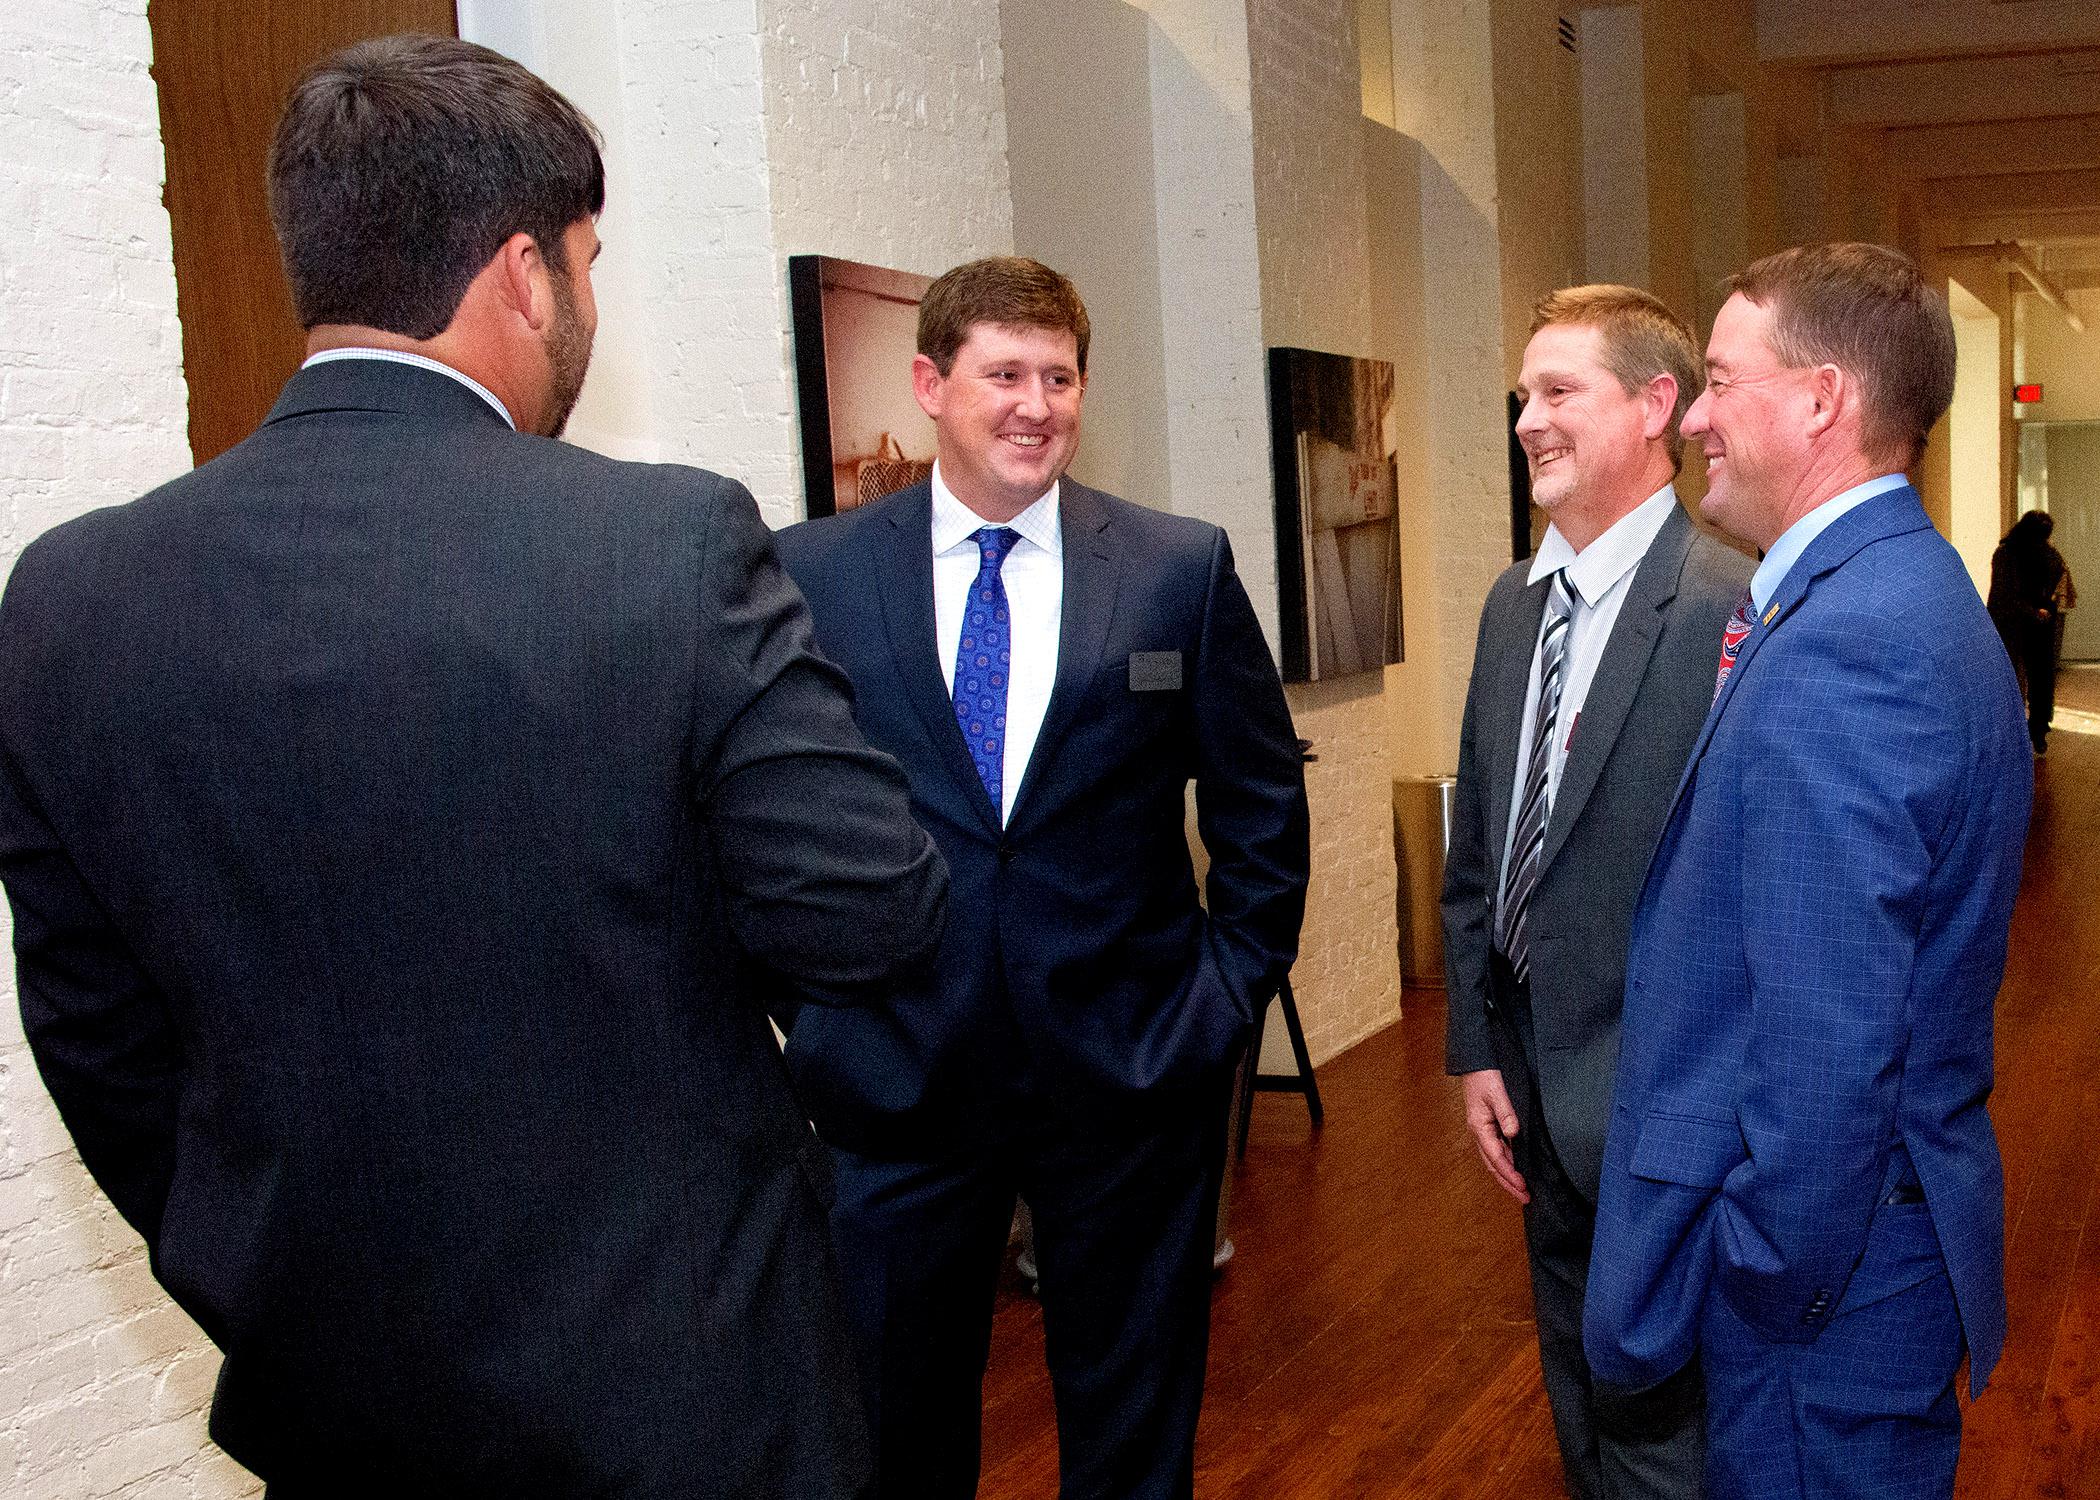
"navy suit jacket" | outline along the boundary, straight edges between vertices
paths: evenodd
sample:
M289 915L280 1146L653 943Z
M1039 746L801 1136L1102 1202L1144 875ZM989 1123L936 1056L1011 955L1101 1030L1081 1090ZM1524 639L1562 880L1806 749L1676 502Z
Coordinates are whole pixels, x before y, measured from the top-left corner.
M1059 490L1064 578L1055 690L1004 830L958 728L935 642L929 483L780 534L780 557L811 603L820 649L848 673L862 732L906 768L914 812L950 864L952 911L929 995L903 996L893 1013L807 1010L793 1020L786 1055L821 1130L836 1143L872 1154L921 1152L988 1100L1019 1051L1042 1087L1126 1105L1214 1078L1295 957L1308 868L1308 813L1294 731L1271 656L1218 527L1129 504L1066 479ZM1199 904L1185 828L1185 790L1192 780L1208 864L1206 912Z
M909 817L902 775L854 732L843 682L811 649L809 618L742 486L691 468L620 463L512 431L474 392L442 374L361 359L302 370L249 440L141 500L60 525L24 550L0 606L0 865L14 909L22 1010L31 1048L89 1169L146 1243L161 1282L225 1352L211 1431L235 1458L300 1494L690 1497L856 1495L871 1468L824 1218L829 1163L790 1092L764 1003L789 983L865 999L933 948L944 888L939 861Z
M1634 920L1618 1073L1586 1305L1585 1349L1600 1380L1643 1387L1677 1370L1695 1353L1703 1301L1718 1294L1763 1339L1808 1344L1832 1318L1944 1269L1952 1281L1979 1390L2004 1341L2002 1170L1986 1104L1992 1081L1992 1022L2032 794L2030 759L2010 666L1963 566L1907 487L1869 499L1831 525L1789 570L1744 644L1685 770ZM1924 1262L1868 1256L1879 1205L1914 1169L1941 1251Z

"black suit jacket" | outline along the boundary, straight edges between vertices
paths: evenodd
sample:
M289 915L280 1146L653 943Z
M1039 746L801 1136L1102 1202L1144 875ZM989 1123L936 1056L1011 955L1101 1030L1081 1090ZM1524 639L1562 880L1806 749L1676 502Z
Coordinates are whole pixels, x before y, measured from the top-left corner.
M1003 831L959 732L935 643L929 484L781 533L781 558L812 604L821 649L852 677L859 727L906 768L914 813L950 862L955 904L929 993L904 995L894 1012L825 1010L796 1018L787 1056L827 1138L872 1153L921 1151L1003 1085L1018 1052L1038 1086L1115 1108L1170 1096L1215 1075L1294 960L1308 868L1308 816L1295 736L1273 662L1218 527L1136 506L1065 479L1059 492L1064 585L1057 676L1044 721ZM1185 791L1192 780L1208 866L1206 911L1199 905L1186 834Z
M1749 559L1696 530L1681 507L1673 511L1635 570L1584 702L1545 832L1539 881L1528 917L1535 1055L1515 1056L1512 1035L1489 1021L1497 996L1489 958L1523 711L1548 585L1527 583L1530 562L1514 564L1495 581L1483 609L1465 711L1443 899L1447 979L1447 1065L1450 1072L1523 1068L1537 1078L1550 1136L1573 1182L1594 1203L1609 1117L1631 919L1674 789L1711 702L1723 630L1753 570Z
M57 527L23 552L0 608L0 865L15 912L22 1009L33 1053L90 1170L149 1246L156 1275L226 1353L211 1431L236 1459L303 1492L446 1496L824 1496L856 1494L868 1460L823 1228L822 1163L778 1057L763 1005L782 986L807 982L842 1000L888 985L934 942L945 882L894 766L855 733L838 673L811 653L807 615L742 487L687 467L629 465L512 432L470 389L434 372L359 360L300 372L250 440L141 500Z

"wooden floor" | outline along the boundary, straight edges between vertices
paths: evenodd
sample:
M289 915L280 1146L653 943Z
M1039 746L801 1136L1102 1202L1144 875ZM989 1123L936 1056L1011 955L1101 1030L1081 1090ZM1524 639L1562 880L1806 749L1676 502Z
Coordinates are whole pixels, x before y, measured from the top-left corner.
M1260 1098L1246 1158L1234 1179L1229 1231L1239 1253L1217 1283L1207 1400L1199 1437L1197 1492L1202 1498L1531 1500L1563 1494L1540 1378L1516 1206L1489 1183L1459 1125L1456 1086L1443 1076L1441 998L1409 992L1405 1019L1319 1070L1329 1123L1315 1136L1295 1096ZM1983 1398L1969 1411L1958 1495L1968 1497L2100 1497L2100 744L2100 671L2067 672L2049 758L2037 766L2037 808L1998 1021L1998 1086L1993 1106L2007 1164L2011 1329L2005 1357ZM1055 1440L1037 1307L1012 1275L1002 1294L986 1391L983 1500L1044 1500L1056 1493Z

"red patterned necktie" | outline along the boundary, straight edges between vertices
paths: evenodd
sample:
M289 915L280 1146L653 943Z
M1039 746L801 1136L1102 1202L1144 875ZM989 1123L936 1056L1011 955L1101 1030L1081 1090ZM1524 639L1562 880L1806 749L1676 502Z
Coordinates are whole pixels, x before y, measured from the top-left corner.
M1751 632L1755 622L1754 605L1751 593L1746 589L1725 628L1723 636L1714 693L1716 700L1735 664L1741 645Z

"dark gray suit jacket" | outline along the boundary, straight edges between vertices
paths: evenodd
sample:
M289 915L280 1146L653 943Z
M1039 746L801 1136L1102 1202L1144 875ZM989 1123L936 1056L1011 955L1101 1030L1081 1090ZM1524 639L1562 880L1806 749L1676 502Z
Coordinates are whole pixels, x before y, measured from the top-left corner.
M226 1353L211 1430L233 1457L299 1494L482 1497L853 1496L869 1462L823 1219L827 1165L791 1093L764 1006L787 987L848 999L893 985L937 940L945 879L895 765L857 735L841 676L812 652L809 619L742 487L691 468L626 464L512 432L474 392L438 373L357 360L300 372L255 436L142 499L59 526L23 552L0 608L0 867L15 914L21 1005L32 1052L90 1171L146 1242L160 1281Z
M1513 565L1496 580L1484 606L1468 692L1443 899L1448 994L1447 1069L1453 1074L1516 1065L1535 1068L1551 1139L1576 1186L1594 1203L1608 1122L1631 917L1672 793L1710 704L1723 630L1753 570L1748 559L1695 529L1681 507L1670 516L1636 569L1584 703L1549 820L1529 922L1536 1057L1518 1060L1489 1012L1498 999L1491 967L1494 898L1499 886L1524 703L1548 584L1527 585L1528 561Z

